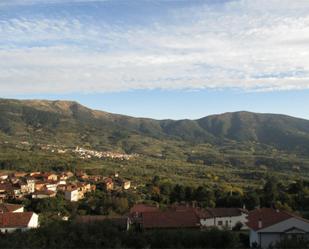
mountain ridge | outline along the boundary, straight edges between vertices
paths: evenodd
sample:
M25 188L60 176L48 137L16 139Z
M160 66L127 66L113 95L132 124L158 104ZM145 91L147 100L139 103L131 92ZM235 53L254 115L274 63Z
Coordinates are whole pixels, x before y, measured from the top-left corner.
M117 114L91 109L82 105L75 101L28 100L0 99L0 135L17 140L31 140L36 143L44 141L55 141L69 146L86 144L91 147L95 147L103 149L109 147L118 147L125 150L137 152L129 148L133 137L135 146L140 146L150 140L160 143L161 148L173 141L192 144L216 144L231 141L239 143L260 143L284 150L302 153L309 153L309 120L294 117L282 114L256 113L246 111L230 112L206 116L198 119L182 119L178 120L168 119L158 120L150 118L137 118L126 115Z

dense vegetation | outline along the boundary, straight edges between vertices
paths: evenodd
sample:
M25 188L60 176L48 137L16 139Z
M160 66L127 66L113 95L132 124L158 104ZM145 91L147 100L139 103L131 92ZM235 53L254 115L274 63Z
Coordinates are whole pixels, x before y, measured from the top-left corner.
M0 244L0 248L53 248L118 248L223 248L246 248L248 241L247 235L237 234L226 231L211 230L207 231L189 230L168 230L156 231L134 232L135 231L127 232L119 231L117 228L108 222L99 222L88 224L76 224L73 222L54 222L46 226L44 226L38 229L23 233L18 233L1 235Z

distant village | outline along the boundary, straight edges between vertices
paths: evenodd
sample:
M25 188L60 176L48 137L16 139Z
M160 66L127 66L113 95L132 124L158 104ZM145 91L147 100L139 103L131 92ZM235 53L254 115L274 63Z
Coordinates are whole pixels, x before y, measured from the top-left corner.
M47 150L53 153L63 154L68 153L72 153L77 154L80 159L84 159L99 158L97 159L108 158L122 160L129 160L133 158L139 156L136 154L128 154L112 151L100 151L89 149L83 148L78 146L74 149L60 148L58 146L54 145L42 145L39 147L43 150Z
M68 148L64 147L54 144L35 144L40 150L47 151L52 153L61 154L71 153L75 154L81 159L90 159L94 158L99 159L103 159L107 158L121 160L129 160L135 158L139 156L138 154L128 154L115 151L98 151L93 149L89 149L77 146L74 148ZM0 144L7 145L12 145L17 148L29 148L32 144L27 141L23 141L16 143L18 144L13 144L7 141L0 141Z

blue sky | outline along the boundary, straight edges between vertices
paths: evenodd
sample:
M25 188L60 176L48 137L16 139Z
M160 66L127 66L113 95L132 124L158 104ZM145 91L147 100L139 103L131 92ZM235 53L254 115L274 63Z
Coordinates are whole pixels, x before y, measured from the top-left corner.
M282 113L309 119L309 99L309 2L305 0L292 1L287 0L119 0L0 0L0 97L11 98L68 99L78 101L90 107L117 113L154 118L196 118L211 114L241 110L274 113Z

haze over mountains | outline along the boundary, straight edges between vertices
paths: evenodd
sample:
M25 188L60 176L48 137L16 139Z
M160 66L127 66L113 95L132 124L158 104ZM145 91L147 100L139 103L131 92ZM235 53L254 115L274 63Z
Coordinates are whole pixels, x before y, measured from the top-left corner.
M35 143L53 143L68 146L83 145L102 150L111 148L123 150L130 153L143 153L142 146L146 147L154 143L163 148L167 144L181 143L194 145L207 143L217 145L227 142L260 144L270 146L282 150L304 154L309 152L309 121L284 115L243 112L226 113L219 115L213 115L195 120L158 120L143 118L137 118L100 111L92 110L75 102L65 101L19 100L0 99L0 136L4 139L11 141L27 141Z

